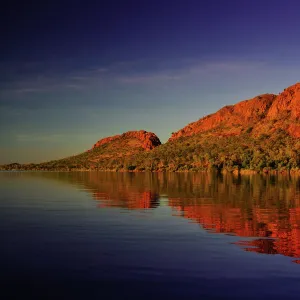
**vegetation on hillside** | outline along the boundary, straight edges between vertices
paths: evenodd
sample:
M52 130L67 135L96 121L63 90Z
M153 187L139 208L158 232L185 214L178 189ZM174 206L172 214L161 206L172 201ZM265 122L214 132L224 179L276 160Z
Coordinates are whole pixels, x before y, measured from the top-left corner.
M39 164L32 164L22 165L14 164L2 166L2 170L65 170L69 171L76 170L130 171L199 171L211 169L234 171L235 170L250 170L267 172L272 170L287 171L295 171L300 170L300 140L287 135L285 131L279 129L271 135L263 134L254 138L250 129L238 136L215 136L212 131L187 137L182 137L157 147L150 151L146 151L137 145L132 147L132 142L125 139L119 141L106 144L78 155L59 160L52 161Z
M265 94L221 109L215 113L191 123L172 135L168 142L162 145L156 135L143 130L127 132L121 135L105 138L97 142L90 151L63 159L37 164L31 164L21 165L16 163L0 167L3 170L94 170L117 171L197 171L214 169L232 171L249 170L267 172L274 170L281 171L300 171L300 111L299 107L300 91L300 82L288 88L278 95Z

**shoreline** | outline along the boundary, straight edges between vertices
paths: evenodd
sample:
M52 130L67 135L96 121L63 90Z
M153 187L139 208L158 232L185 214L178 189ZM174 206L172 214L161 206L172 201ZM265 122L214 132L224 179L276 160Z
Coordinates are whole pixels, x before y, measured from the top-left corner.
M0 172L59 172L69 172L67 173L76 172L97 172L120 173L211 173L213 172L222 174L245 175L252 175L256 174L267 175L300 175L300 170L258 170L244 169L236 170L238 169L230 170L223 169L219 170L215 169L195 170L127 170L93 169L56 169L50 170L52 169L25 169L19 168L21 169L0 169Z

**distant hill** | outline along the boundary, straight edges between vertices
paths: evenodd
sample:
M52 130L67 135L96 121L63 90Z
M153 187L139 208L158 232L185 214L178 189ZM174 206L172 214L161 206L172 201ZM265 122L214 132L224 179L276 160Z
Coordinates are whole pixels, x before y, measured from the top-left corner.
M1 170L94 170L117 171L195 171L211 169L234 171L245 171L249 170L267 172L274 170L285 172L289 171L298 172L300 167L300 82L287 88L279 95L269 94L264 94L249 100L245 100L234 105L226 106L215 113L202 118L195 122L189 124L172 135L166 144L161 145L159 138L153 133L143 131L130 131L123 134L105 138L100 140L88 151L78 155L59 160L38 164L21 165L16 163L9 165L2 166Z

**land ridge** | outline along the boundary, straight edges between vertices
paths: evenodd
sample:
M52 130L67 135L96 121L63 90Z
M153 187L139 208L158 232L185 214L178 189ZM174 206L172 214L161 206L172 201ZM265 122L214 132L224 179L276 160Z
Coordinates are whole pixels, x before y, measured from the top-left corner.
M154 133L143 130L126 132L122 134L104 138L95 143L91 149L78 155L39 164L12 164L0 166L0 170L67 170L138 171L200 171L213 169L240 172L252 171L265 173L274 171L287 172L299 172L300 165L300 81L277 95L273 94L263 94L250 99L241 101L233 105L227 105L216 112L191 123L174 133L165 144L161 144L160 140Z

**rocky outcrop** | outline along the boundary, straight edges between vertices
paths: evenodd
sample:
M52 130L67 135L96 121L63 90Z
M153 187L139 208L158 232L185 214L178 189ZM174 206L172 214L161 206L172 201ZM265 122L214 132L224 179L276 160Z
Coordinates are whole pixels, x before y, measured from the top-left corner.
M300 82L286 89L278 95L270 94L264 94L249 100L245 100L235 105L226 106L215 113L207 116L195 122L189 124L182 129L172 134L169 141L174 140L182 136L190 136L199 133L211 131L215 135L223 136L232 135L238 135L246 131L250 128L253 129L253 134L258 135L265 133L271 129L271 132L279 128L286 130L287 133L295 137L300 137L300 124L298 124L300 117Z
M119 139L123 139L136 140L140 143L140 146L146 150L151 150L156 147L160 145L161 145L161 143L159 139L154 133L145 131L146 130L141 130L139 131L129 131L120 135L116 135L111 137L107 137L100 140L95 144L94 144L93 148L99 147L103 145Z
M121 137L121 135L114 135L116 136L107 137L100 140L94 144L93 148L99 147L112 141L117 139Z
M300 118L300 82L294 85L290 86L291 87L285 89L282 93L279 94L273 102L268 112L267 117L271 119L277 119L282 116L284 117L288 116L291 120L299 120Z

